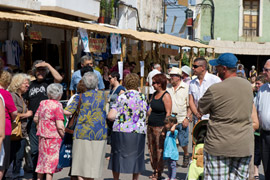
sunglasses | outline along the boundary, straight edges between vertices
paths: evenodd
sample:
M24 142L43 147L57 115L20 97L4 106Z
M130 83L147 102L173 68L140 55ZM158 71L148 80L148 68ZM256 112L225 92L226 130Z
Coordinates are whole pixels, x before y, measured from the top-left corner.
M203 65L194 65L193 63L192 67L196 69L197 68Z
M157 84L159 83L156 82L152 82L152 85Z
M113 79L111 78L113 77L108 77L109 80Z
M268 72L270 72L270 68L263 68L263 71Z

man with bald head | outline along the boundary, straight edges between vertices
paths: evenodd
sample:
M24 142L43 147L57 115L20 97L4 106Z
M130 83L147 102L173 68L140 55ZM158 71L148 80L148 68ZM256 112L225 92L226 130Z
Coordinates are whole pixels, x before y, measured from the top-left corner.
M257 109L260 125L261 128L260 133L261 150L262 162L264 169L265 179L270 179L270 82L270 59L268 60L267 60L264 66L263 71L264 74L267 82L263 85L260 88L258 92L254 102Z

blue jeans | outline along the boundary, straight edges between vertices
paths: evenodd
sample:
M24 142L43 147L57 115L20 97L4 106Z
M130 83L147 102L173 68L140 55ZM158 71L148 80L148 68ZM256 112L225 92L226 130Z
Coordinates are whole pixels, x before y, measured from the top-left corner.
M16 141L11 141L11 158L10 162L14 161L13 162L13 173L16 174L20 173L20 170L21 168L24 155L25 148L26 144L26 139L23 138L23 139Z
M171 159L167 159L168 165L168 175L169 179L175 179L176 177L176 172L177 168L176 165L176 161Z

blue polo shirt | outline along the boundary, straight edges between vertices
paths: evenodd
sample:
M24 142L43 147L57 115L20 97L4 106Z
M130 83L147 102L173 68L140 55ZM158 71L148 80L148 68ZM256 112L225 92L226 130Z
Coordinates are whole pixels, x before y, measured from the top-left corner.
M70 85L70 90L74 90L77 91L77 85L82 78L80 70L78 70L73 73ZM95 70L94 69L94 73L97 75L98 79L98 89L100 90L105 88L105 87L102 76L101 75L99 71Z

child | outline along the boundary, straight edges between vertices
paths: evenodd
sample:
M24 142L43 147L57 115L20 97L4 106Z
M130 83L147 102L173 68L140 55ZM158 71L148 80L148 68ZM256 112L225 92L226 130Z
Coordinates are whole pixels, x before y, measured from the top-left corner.
M178 134L178 130L175 129L177 124L177 120L175 116L175 115L171 114L173 115L166 117L165 122L164 120L165 127L167 130L166 137L164 145L164 151L163 156L164 160L167 160L168 164L168 175L170 177L165 179L167 180L175 180L176 178L176 162L179 158L178 149L177 150L176 139Z

